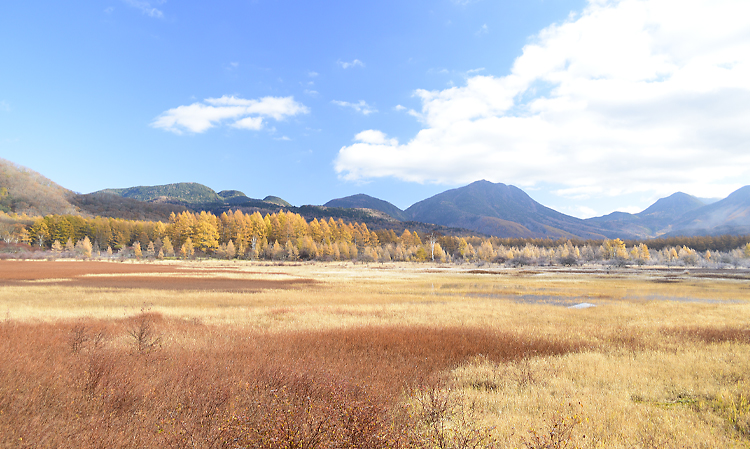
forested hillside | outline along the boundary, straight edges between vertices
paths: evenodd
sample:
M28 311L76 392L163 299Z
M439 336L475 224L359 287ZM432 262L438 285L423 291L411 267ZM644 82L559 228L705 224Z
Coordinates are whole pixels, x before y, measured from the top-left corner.
M381 211L398 220L407 221L408 219L402 210L389 202L375 198L365 194L358 194L342 198L335 199L330 201L324 205L328 207L349 208L362 208Z
M74 214L79 212L70 200L74 193L58 185L37 172L0 158L0 211L31 215L58 214Z
M156 201L181 203L185 205L193 205L215 203L219 203L223 202L223 198L218 195L214 190L204 185L193 182L183 182L170 184L153 186L141 186L117 189L105 189L94 193L108 193L145 202L152 202Z
M97 192L97 193L73 195L70 202L87 215L135 220L167 221L171 213L179 213L188 210L185 206L167 203L149 203L104 192Z

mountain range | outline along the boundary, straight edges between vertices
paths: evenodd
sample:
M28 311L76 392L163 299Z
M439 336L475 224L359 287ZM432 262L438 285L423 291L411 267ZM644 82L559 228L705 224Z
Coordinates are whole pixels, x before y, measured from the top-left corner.
M444 192L419 202L402 211L389 203L387 208L381 208L382 200L361 195L333 200L327 204L355 204L359 207L379 208L385 212L394 208L405 219L473 230L484 234L502 237L547 238L609 238L644 239L664 236L695 235L750 234L750 186L743 187L721 200L699 198L680 192L660 199L640 213L614 212L605 216L586 219L580 219L560 213L538 203L517 187L485 181L478 181L466 186Z
M131 219L164 220L173 212L206 210L217 213L236 208L248 213L257 211L263 214L288 210L308 218L331 218L363 222L373 229L390 228L396 231L407 229L428 232L434 231L456 235L473 233L510 238L568 238L597 239L608 238L645 239L662 236L695 235L750 234L750 186L743 187L721 200L707 200L679 192L659 200L640 213L615 212L599 217L580 219L558 212L539 203L515 186L479 180L466 186L446 191L416 203L404 211L386 201L363 194L334 199L321 206L308 205L296 207L276 196L254 199L237 190L216 191L199 183L181 183L102 190L88 194L78 194L62 187L34 171L0 158L0 211L37 215L73 213Z

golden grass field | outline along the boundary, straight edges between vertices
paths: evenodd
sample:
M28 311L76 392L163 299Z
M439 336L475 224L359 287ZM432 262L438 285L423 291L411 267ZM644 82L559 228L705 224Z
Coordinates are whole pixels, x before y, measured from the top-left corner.
M140 263L4 261L0 263L0 311L4 316L0 353L0 440L2 447L304 447L699 448L750 447L750 274L740 270L660 269L655 267L610 269L600 267L512 269L463 265L314 263L288 265L232 261Z

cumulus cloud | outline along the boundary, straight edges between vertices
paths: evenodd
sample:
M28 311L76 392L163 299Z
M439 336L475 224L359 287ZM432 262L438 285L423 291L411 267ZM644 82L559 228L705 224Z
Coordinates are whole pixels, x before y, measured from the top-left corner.
M278 121L291 116L308 113L309 109L302 104L294 101L293 97L265 97L258 100L250 100L229 96L223 96L219 98L209 98L203 101L170 109L161 114L152 121L151 126L180 134L184 132L200 133L226 122L232 127L243 129L256 130L262 129L264 125L263 118L271 118Z
M156 18L163 18L163 12L152 5L150 1L136 0L123 0L124 3L130 6L139 10L145 15ZM164 3L163 2L158 3Z
M394 138L390 139L382 132L377 130L366 130L359 133L355 136L354 140L367 144L380 145L388 145L393 146L398 145L398 140Z
M351 62L337 61L338 65L345 69L356 67L363 67L365 66L363 62L359 59L355 59Z
M355 111L364 115L368 115L372 113L376 112L378 110L369 105L363 100L361 100L357 103L352 103L344 101L333 100L332 103L344 107L351 108Z
M454 184L484 179L530 187L544 183L562 185L557 194L570 197L619 195L625 193L691 191L708 196L721 196L731 191L728 179L747 179L750 174L750 68L750 29L747 24L748 4L743 0L692 1L687 3L674 0L591 0L583 12L560 24L550 25L533 38L505 76L472 76L463 86L434 91L417 90L414 95L421 100L422 109L414 114L425 127L409 141L400 145L360 142L341 148L334 165L341 178L355 180L389 176L408 181Z

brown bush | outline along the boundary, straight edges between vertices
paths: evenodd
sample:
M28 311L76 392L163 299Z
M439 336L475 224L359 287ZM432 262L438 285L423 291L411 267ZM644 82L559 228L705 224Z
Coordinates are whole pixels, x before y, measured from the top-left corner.
M0 324L0 447L54 447L58 448L131 447L218 448L239 447L360 448L421 447L409 431L410 419L397 408L406 388L418 387L446 370L479 355L497 361L577 351L581 346L574 342L527 339L515 334L465 328L377 327L265 334L166 319L154 313L114 322L86 321L50 323L25 323L6 320ZM153 351L158 340L162 349Z
M744 327L710 327L684 326L665 329L661 332L666 335L671 336L690 341L698 341L706 343L721 343L725 342L744 343L750 343L750 328Z

